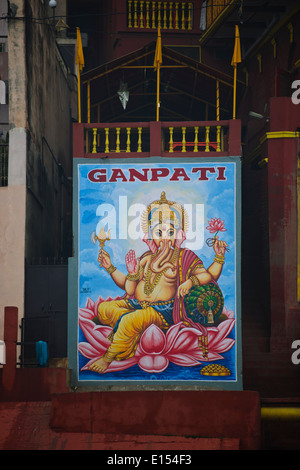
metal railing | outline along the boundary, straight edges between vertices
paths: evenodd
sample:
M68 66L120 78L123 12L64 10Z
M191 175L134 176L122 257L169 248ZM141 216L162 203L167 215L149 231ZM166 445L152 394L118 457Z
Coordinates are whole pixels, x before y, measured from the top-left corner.
M233 0L208 0L206 6L206 28L208 29L214 22L223 11L231 2Z
M130 125L125 123L126 124L105 124L104 127L98 124L94 127L85 129L85 153L106 153L130 153L134 152L138 153L149 152L150 145L149 138L149 123L130 123Z
M154 29L161 28L167 30L191 30L193 27L193 2L177 2L155 1L128 0L127 5L127 25L129 29Z
M219 152L224 151L224 135L228 134L228 127L225 123L218 125L201 125L196 125L192 126L190 125L177 127L169 126L167 128L169 132L168 135L168 139L165 151L172 153L178 151L185 153L190 151L195 152Z
M220 121L199 121L177 122L149 122L127 123L100 123L74 124L73 132L74 144L74 157L102 158L107 157L141 157L160 156L165 157L178 156L219 156L240 155L240 122L235 120L224 120Z
M40 365L37 359L36 350L36 345L38 341L40 341L41 337L40 335L36 338L31 337L29 340L28 335L25 328L28 328L28 321L36 322L41 321L43 322L43 327L44 331L42 340L49 344L50 340L50 332L51 330L50 325L49 318L42 316L36 316L28 319L24 317L21 319L21 323L20 327L21 331L21 341L17 342L17 346L20 346L20 351L19 360L16 364L22 367L37 367Z

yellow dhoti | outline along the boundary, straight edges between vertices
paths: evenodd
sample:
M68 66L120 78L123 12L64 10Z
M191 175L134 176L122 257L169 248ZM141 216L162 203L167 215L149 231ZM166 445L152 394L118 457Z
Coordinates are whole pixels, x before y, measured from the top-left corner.
M115 301L107 301L100 304L98 308L98 317L101 323L110 326L114 328L120 318L120 321L117 330L114 335L112 342L107 351L103 357L104 361L111 362L114 360L123 360L133 356L143 332L152 324L162 328L166 328L166 323L161 316L153 307L149 306L136 310L125 300L119 300Z

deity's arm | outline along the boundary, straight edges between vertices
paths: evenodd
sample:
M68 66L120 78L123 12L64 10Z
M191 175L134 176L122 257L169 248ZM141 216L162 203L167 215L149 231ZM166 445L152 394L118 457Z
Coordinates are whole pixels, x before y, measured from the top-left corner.
M203 266L201 267L199 266L193 270L188 278L178 287L177 294L178 297L183 297L188 294L188 293L192 287L196 286L209 284L212 280L212 276L211 275Z
M216 281L219 279L223 269L223 264L219 263L218 261L214 261L209 267L207 270L210 274L213 280Z
M192 283L192 285L202 285L207 284L213 280L212 274L207 270L203 267L196 267L198 268L194 269L189 279Z
M208 284L213 281L217 281L220 276L222 270L222 266L215 262L206 270L202 265L194 269L188 279L184 283L179 286L178 291L178 297L183 296L187 294L190 289L194 286L204 285Z
M124 290L125 290L125 288L126 276L115 267L112 263L110 257L108 253L102 249L99 253L98 260L100 267L103 267L110 276L117 286Z
M208 271L211 275L214 281L218 281L223 269L223 265L225 261L225 254L227 247L227 243L223 241L217 240L214 245L215 257L213 262L209 268L208 267Z
M125 286L125 290L127 294L131 296L134 295L136 287L138 281L130 280L127 278L126 277Z
M117 269L111 273L111 277L112 279L118 287L124 290L127 290L125 289L126 281L126 275Z

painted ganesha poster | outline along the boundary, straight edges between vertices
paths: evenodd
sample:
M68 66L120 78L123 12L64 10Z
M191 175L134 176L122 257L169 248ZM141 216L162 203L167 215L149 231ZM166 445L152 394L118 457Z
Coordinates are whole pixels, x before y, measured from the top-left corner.
M78 164L78 336L77 340L79 381L170 381L200 383L236 383L238 378L238 330L239 314L238 293L239 285L238 248L237 173L236 161L227 160L174 162L148 159L143 161L115 161L103 164L93 162Z

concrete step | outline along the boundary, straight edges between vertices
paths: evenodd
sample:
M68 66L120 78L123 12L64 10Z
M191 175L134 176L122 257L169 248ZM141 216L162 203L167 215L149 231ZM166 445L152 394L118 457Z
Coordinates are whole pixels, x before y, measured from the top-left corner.
M259 433L259 424L256 416L258 412L251 409L250 425L257 424L253 430L245 432L241 424L242 420L236 432L242 437L229 435L210 435L204 436L198 435L188 436L180 435L180 428L173 429L178 435L156 434L141 434L105 431L105 427L109 427L109 420L105 425L102 432L87 431L78 429L74 432L53 429L50 425L52 402L0 402L0 450L105 450L110 452L101 454L100 458L115 458L113 451L127 450L133 453L128 455L135 455L135 451L150 451L150 458L154 455L151 451L161 451L165 450L169 452L187 451L184 455L194 455L192 451L207 450L237 450L253 446L257 449L260 441L255 433ZM147 455L143 453L143 464L140 468L145 468L148 464L157 465L171 462L161 462L156 455L157 461L149 461ZM235 429L230 420L225 422L229 434L232 434L231 425ZM194 463L188 460L174 463L180 465ZM76 409L80 408L81 401L79 395L79 400L76 404ZM130 461L124 462L118 461L117 464L129 464ZM111 460L102 463L115 463ZM75 394L69 394L70 398ZM248 394L245 400L248 401Z
M80 432L84 431L88 434L105 432L111 434L149 436L171 436L176 445L176 439L190 438L201 439L203 438L218 439L228 438L239 439L240 449L252 449L259 448L260 442L260 401L258 393L251 391L192 391L159 390L153 391L88 392L53 395L50 426L55 432ZM231 445L237 445L237 441L231 441ZM219 441L218 445L225 444Z

